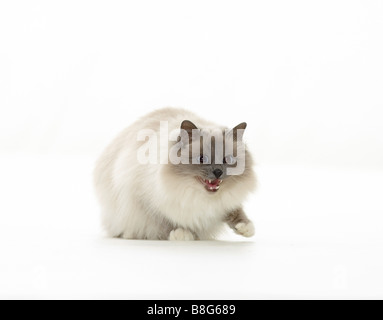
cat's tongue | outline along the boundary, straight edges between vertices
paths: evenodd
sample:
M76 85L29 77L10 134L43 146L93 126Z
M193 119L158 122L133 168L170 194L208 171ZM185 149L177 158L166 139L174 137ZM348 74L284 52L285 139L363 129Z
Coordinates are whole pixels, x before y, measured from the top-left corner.
M200 178L202 177L197 177L198 180L203 184L207 191L212 192L217 192L219 189L222 182L222 180L218 179L211 180Z
M220 180L218 179L214 180L205 180L206 185L209 187L215 187L219 185L220 184Z

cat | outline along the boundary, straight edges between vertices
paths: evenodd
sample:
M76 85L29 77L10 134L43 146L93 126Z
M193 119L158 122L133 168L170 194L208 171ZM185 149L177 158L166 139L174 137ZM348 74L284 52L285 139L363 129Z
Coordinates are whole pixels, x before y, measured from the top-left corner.
M255 188L256 182L252 158L242 138L247 123L242 123L230 130L203 119L191 112L184 109L168 107L151 112L128 127L107 147L97 162L94 172L95 190L101 205L103 225L109 237L121 237L127 239L170 240L215 240L226 223L238 234L247 237L254 236L254 226L243 210L243 202ZM175 137L169 137L165 143L158 143L163 124L167 126L166 133L172 132ZM149 155L150 151L155 155L150 159L138 159ZM162 155L162 163L158 158ZM234 172L238 167L240 172Z

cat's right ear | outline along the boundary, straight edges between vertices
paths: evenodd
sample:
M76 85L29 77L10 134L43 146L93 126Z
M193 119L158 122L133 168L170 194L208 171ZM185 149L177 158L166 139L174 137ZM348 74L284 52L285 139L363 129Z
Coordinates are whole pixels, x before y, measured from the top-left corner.
M247 126L246 122L243 122L241 123L228 132L227 136L234 140L235 141L241 141L245 130Z
M193 130L198 130L198 127L192 122L188 120L184 120L181 124L180 130L181 128L181 133L180 138L181 136L181 141L185 143L189 143L192 141L193 135Z

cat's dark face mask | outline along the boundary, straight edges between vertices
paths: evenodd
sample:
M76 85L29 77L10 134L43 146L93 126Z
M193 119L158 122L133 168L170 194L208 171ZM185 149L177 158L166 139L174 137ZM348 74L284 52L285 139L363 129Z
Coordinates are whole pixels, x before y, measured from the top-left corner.
M246 123L242 123L231 130L219 129L199 129L192 122L185 120L181 125L181 133L179 142L181 146L179 154L182 163L172 166L177 174L191 176L209 192L215 193L226 183L240 183L241 176L245 174L250 164L250 160L242 140L243 133L246 127Z

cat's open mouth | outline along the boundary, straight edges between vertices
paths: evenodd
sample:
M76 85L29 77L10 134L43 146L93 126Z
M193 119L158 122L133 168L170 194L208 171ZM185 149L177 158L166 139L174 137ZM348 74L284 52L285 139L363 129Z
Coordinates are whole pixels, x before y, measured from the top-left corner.
M212 180L204 179L200 177L197 177L198 180L204 185L206 190L210 192L217 192L219 189L222 182L222 180L218 179Z

